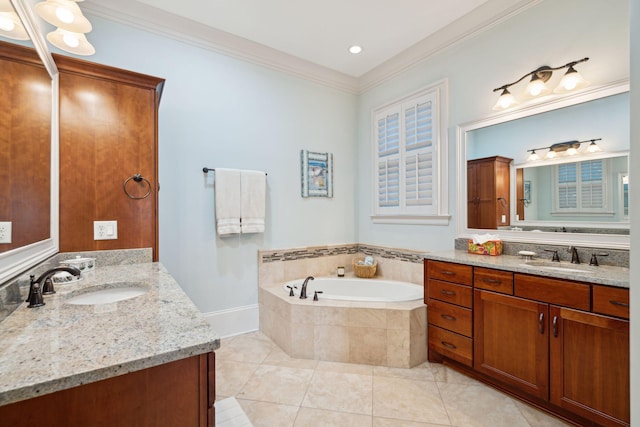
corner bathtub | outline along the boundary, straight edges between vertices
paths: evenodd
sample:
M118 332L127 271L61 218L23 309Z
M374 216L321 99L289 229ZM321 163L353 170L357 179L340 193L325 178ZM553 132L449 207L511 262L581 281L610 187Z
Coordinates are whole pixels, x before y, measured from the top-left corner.
M304 278L295 280L259 288L260 318L260 330L273 340L289 357L403 368L413 367L427 361L427 310L423 300L423 287L415 284L381 279L363 279L351 277L319 277L308 282L306 299L298 298ZM287 285L297 287L294 291L298 296L289 296ZM322 290L318 301L313 300L314 290Z
M424 288L421 286L403 282L379 279L374 279L327 277L319 277L309 281L307 287L307 297L312 299L315 291L323 291L317 296L323 300L363 301L370 302L398 302L418 300L423 300ZM298 279L285 283L284 288L288 295L290 289L286 286L294 287L294 292L297 297L299 295L304 279Z

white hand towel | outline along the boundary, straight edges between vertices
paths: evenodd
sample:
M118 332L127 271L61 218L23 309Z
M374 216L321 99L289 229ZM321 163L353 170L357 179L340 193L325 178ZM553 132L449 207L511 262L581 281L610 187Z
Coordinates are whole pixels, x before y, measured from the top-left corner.
M226 169L216 168L215 175L215 205L216 225L218 234L222 236L240 233L241 231L240 221L241 213L241 199L240 195L241 189L241 174L239 170L233 169Z
M241 227L242 233L263 233L265 229L266 191L266 177L265 172L259 171L243 170L241 173Z

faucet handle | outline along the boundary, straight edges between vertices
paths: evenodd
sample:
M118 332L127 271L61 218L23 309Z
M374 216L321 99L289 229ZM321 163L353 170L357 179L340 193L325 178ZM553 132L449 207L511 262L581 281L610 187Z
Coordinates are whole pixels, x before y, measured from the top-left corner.
M37 307L44 306L45 304L43 297L42 290L39 282L35 280L35 276L31 274L30 278L31 278L29 293L27 300L29 303L28 308L32 308Z
M318 295L320 292L320 294L324 292L322 291L316 291L318 290L314 291L314 294L313 301L318 301Z
M298 288L294 285L295 286L291 286L287 285L286 287L290 289L289 295L290 297L295 295L293 289L296 288L296 289Z
M602 253L596 254L597 253L592 253L591 259L589 265L592 266L599 266L597 256L607 256L610 254L606 253Z
M552 259L553 262L558 262L560 261L559 257L558 252L557 250L549 249L544 249L544 251L549 252L553 252Z

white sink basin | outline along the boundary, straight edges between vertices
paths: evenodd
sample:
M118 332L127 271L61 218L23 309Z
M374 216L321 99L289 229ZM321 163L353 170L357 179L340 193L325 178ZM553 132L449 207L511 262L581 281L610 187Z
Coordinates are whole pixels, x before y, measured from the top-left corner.
M593 274L595 271L594 267L578 264L572 264L559 262L545 261L530 261L520 265L527 267L533 267L548 271L555 271L569 273Z
M120 283L107 285L108 287L102 286L98 286L96 290L89 290L76 295L66 300L66 303L74 305L95 305L106 304L125 300L137 297L146 293L148 289L140 284L124 282L126 283Z

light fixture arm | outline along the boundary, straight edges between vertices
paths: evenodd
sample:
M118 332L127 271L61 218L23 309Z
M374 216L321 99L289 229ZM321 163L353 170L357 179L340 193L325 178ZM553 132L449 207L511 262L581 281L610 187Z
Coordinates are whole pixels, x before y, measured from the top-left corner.
M546 82L551 76L552 72L558 70L572 67L580 63L588 61L590 59L586 56L585 58L578 60L570 62L562 66L556 67L542 66L537 69L530 72L526 74L517 80L511 83L506 84L500 87L493 89L493 92L501 91L507 89L512 86L520 82L526 78L535 74L539 78Z
M555 151L554 148L558 147L560 149L557 151L563 151L560 147L569 147L572 145L576 145L579 147L581 144L589 142L591 143L595 143L595 141L601 141L603 138L595 138L593 139L589 139L581 141L570 141L553 144L551 146L529 149L525 150L528 152L533 152L547 149Z

